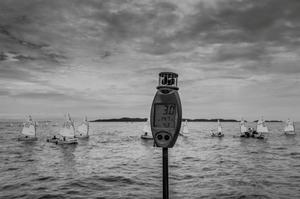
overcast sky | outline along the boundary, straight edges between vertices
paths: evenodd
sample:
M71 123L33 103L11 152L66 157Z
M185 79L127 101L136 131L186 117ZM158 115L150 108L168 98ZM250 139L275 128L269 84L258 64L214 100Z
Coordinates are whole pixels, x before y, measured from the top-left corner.
M300 121L300 0L170 0L158 1L126 0L113 1L84 0L0 0L0 118L22 118L29 113L36 117L63 117L64 113L68 112L77 117L99 118L122 117L148 117L151 105L156 89L159 71L171 71L179 74L179 90L183 107L183 117L194 118L228 118L254 120L262 116L266 119L291 119Z

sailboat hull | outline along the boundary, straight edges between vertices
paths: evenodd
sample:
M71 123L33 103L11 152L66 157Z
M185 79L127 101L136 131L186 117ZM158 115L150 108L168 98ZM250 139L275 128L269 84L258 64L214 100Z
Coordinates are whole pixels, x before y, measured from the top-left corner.
M66 145L73 144L78 144L78 140L75 138L72 138L64 140L59 139L56 143L57 144L64 145L68 144Z
M294 131L285 131L285 133L284 131L285 135L296 135Z
M21 137L18 137L18 141L36 141L39 139L36 137L23 136L19 136Z
M152 140L153 140L153 137L150 135L141 135L141 139Z
M211 137L224 137L224 134L217 134L213 133L215 134L211 134Z
M57 138L47 138L47 140L45 141L52 143L57 143L59 139Z
M76 135L75 138L82 139L88 139L89 137L89 135Z

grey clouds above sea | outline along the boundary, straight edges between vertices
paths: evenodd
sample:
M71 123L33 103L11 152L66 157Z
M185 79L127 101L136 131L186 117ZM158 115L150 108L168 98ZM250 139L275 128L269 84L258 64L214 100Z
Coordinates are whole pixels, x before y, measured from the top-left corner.
M299 47L300 39L300 2L296 0L267 0L255 1L251 0L153 1L137 1L56 0L52 1L30 0L1 0L0 8L0 97L3 114L22 114L35 108L33 112L56 112L67 106L66 110L77 110L77 115L86 110L98 115L94 107L100 107L106 117L122 115L139 116L147 113L155 90L158 72L169 70L180 74L182 99L188 117L212 117L222 115L230 117L248 114L251 118L263 114L271 116L278 112L286 117L295 107L299 98L300 51ZM12 105L12 98L16 107L11 109L7 107ZM300 117L295 113L290 113L291 117ZM42 104L49 104L46 109ZM120 98L123 102L119 103Z

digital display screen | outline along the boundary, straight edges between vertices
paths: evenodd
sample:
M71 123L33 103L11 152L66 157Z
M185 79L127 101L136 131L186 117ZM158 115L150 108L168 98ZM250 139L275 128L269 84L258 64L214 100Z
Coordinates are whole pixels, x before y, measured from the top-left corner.
M176 105L174 104L155 104L154 115L154 127L161 128L175 128L175 123L176 109Z

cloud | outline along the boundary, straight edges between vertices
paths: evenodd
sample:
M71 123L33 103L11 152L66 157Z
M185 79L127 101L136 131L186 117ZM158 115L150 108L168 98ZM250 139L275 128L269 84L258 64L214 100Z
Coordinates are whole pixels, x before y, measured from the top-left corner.
M293 85L297 85L295 78L299 72L299 36L300 3L296 0L264 0L260 1L238 0L221 1L217 0L188 0L183 2L178 0L150 1L128 0L124 1L66 0L41 1L37 0L1 0L0 6L0 83L4 86L1 92L9 97L48 103L61 101L66 107L78 107L87 101L84 107L106 107L106 114L112 115L107 107L115 113L121 108L124 113L128 110L133 114L143 113L143 107L148 107L157 84L157 74L162 71L170 71L179 73L180 92L184 94L183 98L190 114L196 115L201 109L216 111L210 102L214 102L218 110L222 109L233 115L235 105L242 108L243 102L258 105L261 101L265 105L267 96L274 96ZM238 96L254 92L257 96L253 102ZM281 86L269 82L286 79ZM298 88L294 88L288 96L293 96ZM138 109L126 109L135 105ZM260 90L255 87L264 87L269 88ZM199 110L193 110L196 105ZM66 103L72 101L71 105Z
M1 89L0 92L0 96L7 96L11 93L7 90L5 90Z

